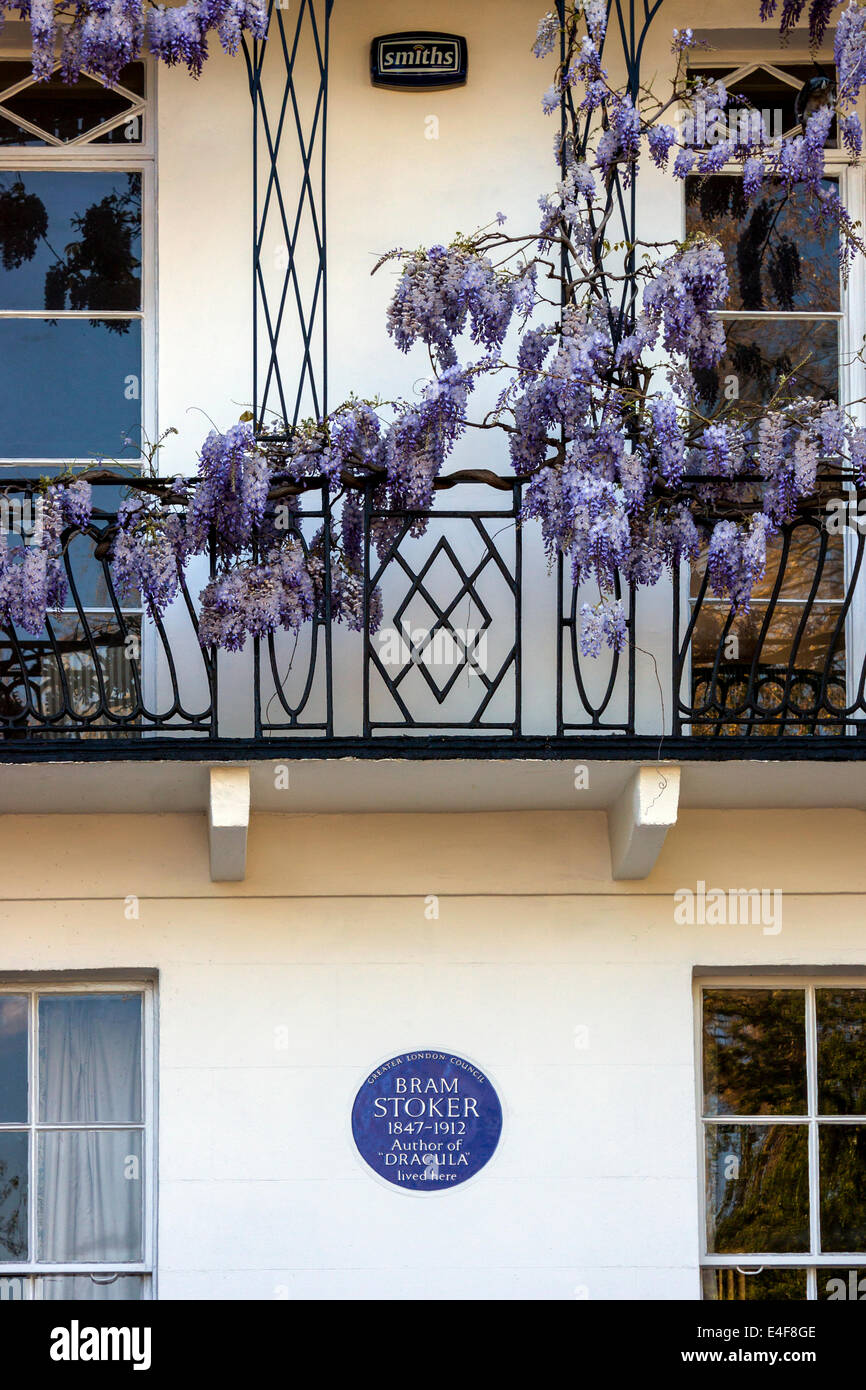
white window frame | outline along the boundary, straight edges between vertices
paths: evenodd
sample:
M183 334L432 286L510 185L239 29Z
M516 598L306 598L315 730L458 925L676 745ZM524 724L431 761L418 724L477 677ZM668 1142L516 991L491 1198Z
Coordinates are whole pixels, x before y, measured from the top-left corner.
M806 1301L817 1301L817 1276L820 1269L856 1268L866 1270L866 1251L820 1253L819 1131L820 1125L866 1124L866 1116L818 1116L815 989L866 989L866 974L854 967L850 973L748 973L703 973L694 981L695 1077L699 1203L699 1269L733 1268L749 1274L762 1268L806 1270ZM764 1252L753 1254L713 1254L708 1251L707 1228L705 1130L708 1124L732 1126L749 1122L765 1125L806 1125L808 1129L808 1162L810 1251L790 1254ZM807 1115L705 1115L703 1089L703 992L746 989L788 989L805 994Z
M859 401L866 393L856 385L855 373L864 369L852 357L866 341L866 265L862 256L855 255L847 286L840 281L840 305L838 311L720 311L715 315L724 322L764 318L780 321L836 320L839 324L839 405L853 416L859 425L866 425L866 401ZM767 48L750 54L713 52L694 64L703 72L717 69L725 81L732 82L758 67L783 80L791 81L783 66L809 62L811 54ZM857 699L860 672L866 660L866 577L861 577L852 597L845 623L845 664L846 702L850 707ZM825 151L825 176L838 179L840 198L854 221L866 227L866 171L862 164L856 165L842 145ZM843 538L845 586L850 585L857 552L857 537L847 528ZM680 580L680 609L686 625L691 615L690 575L686 569ZM727 176L741 174L741 166L730 161L714 173ZM684 184L681 201L681 239L686 237L686 201ZM833 52L821 50L817 55L818 62L833 68ZM866 95L857 106L861 121L866 123ZM688 680L691 687L691 654L690 650ZM851 724L864 717L854 712ZM846 729L847 736L856 736L855 729Z
M83 310L29 311L0 309L1 319L70 319L117 318L141 321L141 428L152 441L157 435L157 401L156 200L156 88L154 64L143 58L144 94L134 109L106 122L101 130L113 128L138 115L143 121L143 142L130 146L86 144L87 134L67 143L56 141L40 146L0 145L0 172L18 171L87 172L97 171L138 172L142 177L141 240L141 306L139 310L105 311ZM39 466L56 467L67 459L17 458L0 458L1 470L12 472L15 467ZM29 51L0 37L0 61L29 59ZM87 458L74 461L86 465L96 461ZM27 84L22 81L14 90Z
M143 437L153 441L158 437L158 375L157 260L156 64L143 55L144 93L134 108L100 126L101 132L123 124L137 114L143 124L141 143L127 146L86 144L90 132L66 143L54 140L43 146L0 146L0 172L77 172L110 171L140 173L142 182L141 215L141 302L139 311L95 311L91 310L25 311L0 309L0 319L76 319L111 318L134 319L141 323L140 425ZM144 705L155 706L157 677L154 638L149 626L142 622L140 668ZM46 472L72 461L84 468L97 463L94 458L0 457L0 475L15 476L16 469L44 467ZM0 60L30 60L30 49L0 33ZM92 616L114 618L114 607L87 607ZM143 612L140 608L131 609L121 604L124 613L137 616ZM5 90L15 91L27 85L26 79ZM76 608L67 604L62 613L76 615Z
M156 1092L155 985L150 979L120 981L115 978L55 982L39 980L28 982L0 977L0 996L28 996L28 1119L26 1123L0 1123L0 1132L28 1133L29 1137L28 1202L28 1261L0 1261L0 1279L24 1278L24 1301L38 1299L39 1278L65 1274L135 1274L143 1276L143 1300L156 1299ZM82 1130L138 1130L142 1131L143 1181L143 1259L133 1262L50 1262L37 1260L37 1134L47 1131ZM38 1083L38 997L52 994L109 994L140 994L142 999L142 1122L97 1122L43 1123L37 1119Z

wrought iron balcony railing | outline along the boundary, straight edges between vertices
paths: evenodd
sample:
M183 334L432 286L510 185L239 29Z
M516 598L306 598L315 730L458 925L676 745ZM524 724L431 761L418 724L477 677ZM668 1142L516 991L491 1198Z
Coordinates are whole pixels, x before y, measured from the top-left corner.
M0 760L125 757L185 757L298 755L686 757L863 757L866 753L866 611L861 575L864 535L830 536L819 510L797 517L775 544L749 613L736 616L710 592L702 566L641 594L624 590L629 639L623 651L588 659L579 652L580 607L594 595L574 589L564 565L549 573L534 528L521 526L521 483L500 481L450 489L429 512L380 512L366 497L363 591L367 627L356 633L331 620L327 602L300 633L280 632L236 655L201 648L198 639L195 597L213 571L207 561L189 571L180 595L161 621L150 622L132 596L121 600L113 584L109 555L118 491L96 483L94 518L86 532L67 535L68 608L49 617L37 637L9 627L0 629ZM323 527L327 540L333 523L327 491L320 487L304 494L293 526L306 548Z

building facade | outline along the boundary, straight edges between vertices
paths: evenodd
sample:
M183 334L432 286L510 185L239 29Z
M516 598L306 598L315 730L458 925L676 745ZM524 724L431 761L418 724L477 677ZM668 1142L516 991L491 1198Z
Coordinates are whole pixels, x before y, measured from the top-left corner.
M866 1297L866 874L862 862L866 631L861 532L829 529L819 508L785 529L749 616L732 623L700 568L629 598L631 642L620 656L581 657L576 637L581 596L547 559L492 430L452 461L468 477L440 493L422 537L407 518L386 566L367 547L366 587L383 593L383 626L368 637L325 621L230 655L201 653L193 626L204 561L161 625L114 591L101 548L119 501L115 482L94 483L101 507L71 553L72 596L39 637L4 629L0 648L0 1298L820 1299ZM233 59L214 52L197 83L180 70L132 63L115 91L94 82L32 84L25 27L10 23L0 38L0 182L8 246L14 209L36 196L48 216L32 255L5 258L0 276L0 467L26 530L26 483L74 458L138 468L136 440L163 441L154 463L161 476L190 475L210 420L225 429L245 410L291 423L350 396L407 396L426 369L423 353L398 354L384 332L393 268L371 269L392 246L431 245L496 218L529 227L556 173L540 95L550 78L531 52L539 13L530 1L423 4L297 1L272 8L269 36ZM792 206L770 235L796 248L805 271L797 300L743 294L724 315L730 353L708 393L737 377L754 393L804 359L811 393L863 407L864 268L840 280L836 251L810 234ZM474 1067L499 1100L502 1125L465 1181L399 1187L352 1126L356 1097L384 1063L429 1051ZM710 45L698 57L787 131L803 84L833 53L780 39L743 0L724 11L666 0L642 44L642 71L666 80L673 27L695 25ZM715 199L648 166L637 184L635 218L659 243L708 229L736 260L749 226L718 173ZM399 89L370 81L374 38L430 29L467 40L466 82ZM85 209L110 217L114 260L96 299L73 296ZM825 166L856 218L864 209L864 172L830 141ZM306 493L296 523L306 540L332 520L326 493ZM49 299L47 278L63 273L66 297Z

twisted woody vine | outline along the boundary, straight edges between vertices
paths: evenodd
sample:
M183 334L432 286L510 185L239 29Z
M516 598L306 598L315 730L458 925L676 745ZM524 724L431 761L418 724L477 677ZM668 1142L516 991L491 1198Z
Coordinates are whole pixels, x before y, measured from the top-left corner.
M478 428L500 432L524 491L523 516L538 521L549 558L565 557L575 584L590 584L598 599L582 606L580 647L587 656L629 640L622 585L646 586L704 553L712 592L743 612L766 566L767 544L815 493L828 462L858 487L866 487L866 429L835 403L797 394L796 369L761 403L722 399L708 409L700 383L726 355L722 310L731 292L721 245L704 233L670 244L615 240L617 218L642 162L649 161L676 182L737 168L744 208L795 196L817 234L838 244L843 277L864 247L860 232L825 173L825 150L832 128L853 162L863 151L857 103L866 81L866 6L813 0L807 20L813 46L834 27L835 78L816 81L795 134L770 137L761 121L726 119L739 103L720 80L690 72L689 59L700 46L689 28L672 32L675 78L661 91L612 83L605 61L607 5L601 0L583 0L541 20L533 51L557 68L542 103L553 123L553 188L539 198L539 225L514 233L501 213L478 233L425 249L391 251L381 259L400 272L387 313L387 332L402 353L421 343L430 355L431 375L413 400L350 399L321 419L257 428L252 415L206 437L195 478L158 478L159 441L143 450L145 468L134 480L104 463L42 480L43 520L37 544L0 548L0 621L36 634L65 596L64 547L91 520L93 480L120 479L128 485L108 547L119 592L138 593L152 618L167 609L193 556L215 553L216 573L200 594L199 641L229 650L282 628L296 631L330 603L330 616L358 630L365 620L363 565L364 493L373 499L372 544L383 557L400 531L399 511L418 513L413 533L422 533L443 468L459 441ZM0 12L30 20L35 77L50 77L59 51L63 81L74 82L84 68L110 84L141 51L200 74L211 34L232 54L244 33L266 35L267 10L246 0L196 0L171 10L134 0L0 1ZM339 517L326 554L323 532L303 546L296 523L302 493L325 481ZM789 32L801 21L805 0L761 0L761 19ZM13 265L34 254L22 208L0 254ZM725 126L729 137L703 144L687 137L699 113L703 123ZM473 394L480 381L494 382L495 404L479 418L472 415ZM796 282L801 269L791 250L770 269L780 284ZM375 596L368 609L372 626L379 620Z

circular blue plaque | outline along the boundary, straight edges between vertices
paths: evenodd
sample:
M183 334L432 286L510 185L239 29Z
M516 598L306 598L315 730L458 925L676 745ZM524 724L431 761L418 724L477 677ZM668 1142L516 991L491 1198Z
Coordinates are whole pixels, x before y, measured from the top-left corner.
M352 1133L360 1154L377 1175L406 1191L426 1193L448 1190L474 1176L489 1160L497 1147L502 1127L502 1108L490 1079L469 1060L446 1051L430 1049L404 1052L382 1063L366 1078L356 1096L352 1113Z

